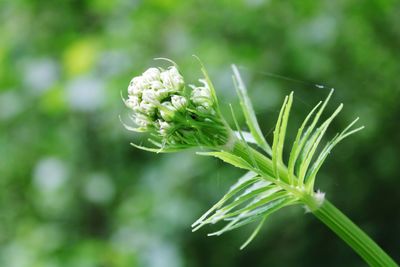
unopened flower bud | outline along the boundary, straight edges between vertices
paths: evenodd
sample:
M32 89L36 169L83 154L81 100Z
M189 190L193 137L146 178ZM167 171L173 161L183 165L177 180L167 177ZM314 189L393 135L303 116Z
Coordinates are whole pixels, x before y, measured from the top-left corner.
M192 87L193 89L191 96L191 100L194 101L192 102L198 106L202 106L208 109L209 108L212 106L213 102L209 89L205 87Z
M153 81L150 83L151 89L152 89L156 91L164 89L165 87L160 80L155 80L157 81Z
M145 117L147 116L141 114L137 114L135 117L135 123L140 127L145 128L152 124L151 123L148 118L149 117Z
M170 75L173 86L179 90L181 90L184 84L184 81L182 76L179 72L177 68L175 66L171 66L168 71Z
M169 134L171 129L172 129L172 124L161 120L158 120L157 122L159 129L159 133L163 136L165 136Z
M200 112L200 113L209 114L213 114L214 111L213 110L210 106L206 106L200 105L196 107L196 110Z
M158 94L153 90L149 89L144 91L143 91L142 95L142 99L147 102L154 103L158 103L160 99L158 98Z
M144 72L142 76L144 80L148 82L149 83L160 80L160 70L157 68L149 68Z
M130 95L128 99L125 100L125 105L129 108L135 111L137 111L139 107L139 97L132 95Z
M175 115L176 110L172 104L170 103L172 102L166 102L162 103L162 106L159 111L160 113L161 118L168 122L173 120L173 119Z
M134 77L131 81L128 88L128 94L140 96L144 90L146 90L149 86L149 84L140 76L136 77Z
M184 82L183 78L178 71L176 67L172 66L167 70L163 71L160 75L163 85L174 92L179 92L183 88Z
M170 95L170 93L168 89L163 89L155 91L155 93L157 97L157 98L160 102L166 98Z
M173 88L173 84L172 83L171 78L168 71L163 71L160 75L162 82L164 86L165 87L169 89L172 89Z
M145 114L149 116L153 116L154 115L156 110L156 106L154 104L143 100L140 104L140 111Z
M184 111L187 106L187 99L185 97L177 95L173 95L171 98L171 102L173 106L174 106L176 110L180 111Z

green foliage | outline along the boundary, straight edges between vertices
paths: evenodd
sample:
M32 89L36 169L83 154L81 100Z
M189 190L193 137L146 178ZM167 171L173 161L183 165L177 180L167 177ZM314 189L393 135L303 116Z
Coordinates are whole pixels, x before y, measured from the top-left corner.
M285 207L296 204L304 204L308 210L313 210L322 204L325 196L320 192L316 193L314 186L316 175L322 164L333 147L346 137L364 128L350 129L358 119L354 120L349 126L327 143L310 169L309 167L316 151L329 125L343 107L342 103L331 116L321 123L319 127L315 128L322 113L332 95L333 89L323 103L319 102L306 118L297 133L290 155L288 168L283 162L283 153L290 112L293 101L293 92L285 98L275 127L271 152L270 156L271 164L265 164L266 158L259 161L255 159L257 154L249 146L240 129L238 129L239 147L217 152L199 152L197 154L216 157L238 168L247 169L249 172L239 179L221 199L197 221L192 225L193 231L197 230L207 224L214 224L221 221L227 221L226 225L220 230L209 235L218 235L255 221L260 220L259 224L249 238L241 248L247 246L256 236L267 217L273 213ZM238 94L242 104L242 109L248 125L250 129L251 140L265 150L265 139L260 139L262 136L249 99L238 70L234 67L234 73L239 85ZM306 197L315 198L315 205L311 206L302 198ZM304 129L316 110L318 110L312 122L303 134ZM262 170L259 165L260 161L267 169ZM234 119L237 129L239 126L234 115ZM293 171L296 165L298 170ZM235 142L232 146L238 146Z

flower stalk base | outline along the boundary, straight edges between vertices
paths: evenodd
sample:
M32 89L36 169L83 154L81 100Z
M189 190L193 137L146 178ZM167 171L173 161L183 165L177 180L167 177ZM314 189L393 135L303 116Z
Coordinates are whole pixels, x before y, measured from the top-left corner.
M394 267L398 266L378 245L346 216L331 203L325 199L324 203L316 210L312 212L318 219L326 225L343 240L360 256L371 266L377 266Z

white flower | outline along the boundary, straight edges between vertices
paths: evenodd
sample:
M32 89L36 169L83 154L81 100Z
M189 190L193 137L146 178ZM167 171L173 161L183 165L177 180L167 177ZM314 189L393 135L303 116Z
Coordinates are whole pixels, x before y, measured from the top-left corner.
M174 106L176 110L180 111L184 111L187 106L187 99L185 97L177 95L173 95L171 98L171 102L173 106Z

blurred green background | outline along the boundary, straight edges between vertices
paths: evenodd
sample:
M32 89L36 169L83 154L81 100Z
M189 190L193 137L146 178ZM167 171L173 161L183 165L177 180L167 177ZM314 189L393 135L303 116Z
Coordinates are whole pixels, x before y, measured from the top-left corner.
M300 208L290 208L272 217L252 244L242 252L238 248L251 232L252 226L217 237L207 237L218 225L191 234L190 224L221 196L242 172L212 159L197 156L191 151L167 155L156 155L131 148L130 142L142 142L146 137L124 130L117 116L127 117L128 112L120 98L131 78L156 63L154 57L167 57L176 61L188 81L195 82L200 75L199 64L191 55L197 54L205 64L215 84L223 106L237 102L231 79L230 63L238 64L247 84L262 126L269 139L284 95L294 89L296 97L289 130L292 137L303 117L317 101L325 97L328 91L313 86L318 83L337 89L328 111L343 101L345 108L328 133L330 137L358 115L367 129L340 144L320 172L316 187L327 193L327 197L375 239L395 260L400 261L399 165L400 161L400 82L400 1L371 0L311 1L214 0L190 1L75 0L67 1L2 0L0 7L0 267L51 267L62 266L85 267L148 266L152 267L211 266L366 266L355 253L313 217ZM301 81L272 77L277 74Z

